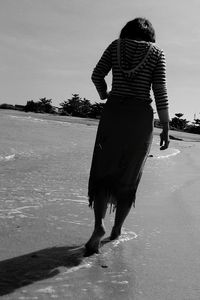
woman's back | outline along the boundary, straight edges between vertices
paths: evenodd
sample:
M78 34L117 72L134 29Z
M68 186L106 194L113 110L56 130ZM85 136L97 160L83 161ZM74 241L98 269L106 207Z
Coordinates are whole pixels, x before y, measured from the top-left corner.
M102 79L106 76L111 69L113 74L111 95L128 96L134 96L134 98L141 99L149 102L151 101L150 96L151 86L153 89L158 110L166 108L168 100L166 90L166 78L165 57L162 50L154 44L149 42L126 39L120 39L112 42L105 51L93 72L92 79L96 86L97 90L101 91L104 88Z

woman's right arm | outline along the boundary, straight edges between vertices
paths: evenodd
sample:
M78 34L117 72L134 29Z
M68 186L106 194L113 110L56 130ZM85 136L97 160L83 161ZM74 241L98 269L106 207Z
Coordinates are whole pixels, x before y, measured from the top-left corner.
M110 44L104 52L102 56L94 69L91 78L96 88L101 100L107 99L108 95L107 89L107 85L105 79L104 79L107 74L108 74L112 67L112 55L111 50L112 44Z

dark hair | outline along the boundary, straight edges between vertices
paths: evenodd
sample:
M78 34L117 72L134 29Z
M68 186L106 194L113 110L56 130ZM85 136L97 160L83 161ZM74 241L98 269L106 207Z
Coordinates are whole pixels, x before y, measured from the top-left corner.
M144 18L136 18L133 20L128 22L122 29L120 34L120 38L139 39L148 42L155 42L155 31L150 21Z

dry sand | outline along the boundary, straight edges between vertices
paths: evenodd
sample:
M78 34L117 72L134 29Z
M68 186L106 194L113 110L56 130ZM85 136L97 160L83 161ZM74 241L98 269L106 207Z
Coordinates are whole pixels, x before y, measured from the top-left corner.
M18 224L12 221L5 226L2 219L2 228L0 238L1 251L0 258L0 298L5 299L81 299L85 300L92 299L171 300L200 300L200 294L200 204L199 200L200 190L200 137L192 135L171 132L172 135L184 139L184 141L171 141L170 148L181 150L179 154L166 158L158 157L161 153L153 147L151 153L153 157L149 158L142 179L137 195L136 208L132 210L125 224L122 236L119 240L103 245L101 249L101 254L85 258L83 245L92 231L93 214L87 207L86 202L75 201L63 203L59 207L57 204L45 205L42 209L37 211L37 222L22 223ZM80 224L75 223L63 228L60 227L61 222L69 209L74 216L76 212L79 216ZM107 229L111 230L113 215L108 214L106 220ZM94 124L87 124L91 126L91 134L94 138L95 131ZM82 222L84 218L89 220L87 227ZM91 151L91 146L86 146L86 151ZM154 143L158 143L158 137L156 134ZM156 129L155 134L160 132ZM167 150L170 156L171 151Z

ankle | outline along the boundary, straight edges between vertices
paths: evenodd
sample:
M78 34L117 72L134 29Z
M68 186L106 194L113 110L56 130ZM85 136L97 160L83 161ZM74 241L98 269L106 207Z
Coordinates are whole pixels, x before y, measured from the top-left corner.
M100 230L104 229L105 231L105 228L104 223L95 223L94 229L96 230Z
M112 229L114 231L121 232L122 225L114 225Z
M120 227L113 226L110 236L110 240L114 240L118 238L121 234L121 227L119 226Z

